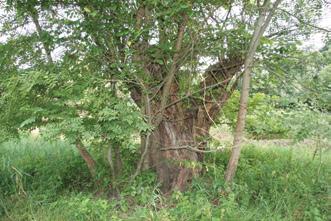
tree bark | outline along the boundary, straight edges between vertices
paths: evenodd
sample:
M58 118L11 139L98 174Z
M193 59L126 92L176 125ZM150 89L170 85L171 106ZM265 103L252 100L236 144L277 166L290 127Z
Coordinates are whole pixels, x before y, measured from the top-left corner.
M92 156L90 154L87 150L83 145L80 140L77 140L76 143L76 148L78 149L79 153L85 162L92 177L95 178L96 176L96 163Z
M141 136L141 152L142 156L140 160L134 177L143 169L152 168L157 172L158 178L164 192L168 192L176 189L183 191L195 175L199 174L204 154L207 144L206 139L209 135L209 130L219 111L232 93L235 83L229 91L225 89L229 85L230 81L242 67L242 59L238 58L234 58L225 60L212 66L206 71L204 82L201 83L201 90L198 90L194 95L202 96L204 94L209 94L204 97L204 101L196 100L192 97L186 97L185 100L191 102L191 105L185 105L182 98L179 97L179 86L175 80L170 86L168 100L164 108L161 99L156 98L148 102L144 102L145 112L148 118L148 122L154 127L153 131L147 136ZM159 117L162 111L162 121L151 120ZM214 94L210 94L210 90L213 90ZM161 91L158 98L162 97ZM219 90L220 87L224 89Z
M159 182L162 184L162 189L165 193L176 189L181 191L185 190L186 186L192 179L195 173L197 175L197 168L194 168L198 160L198 155L196 152L185 149L181 149L179 148L186 145L194 147L195 143L193 139L192 126L188 124L190 123L178 124L179 123L163 120L150 136L149 141L149 147L148 158L149 166L155 169L157 173Z
M131 88L131 95L133 99L142 110L148 122L154 129L150 132L141 136L141 157L137 165L137 169L133 175L132 180L139 174L141 169L153 168L157 172L158 178L164 192L168 192L176 189L183 191L195 175L199 173L199 164L203 159L203 154L207 144L204 140L209 134L209 130L217 114L231 94L234 87L227 91L227 87L235 75L241 68L243 64L242 55L230 56L211 66L203 75L200 89L187 96L182 97L180 94L178 76L180 72L180 66L182 51L185 46L184 36L189 24L188 15L183 15L181 21L178 21L178 28L177 35L173 42L174 53L168 68L164 65L156 66L153 58L144 53L148 48L141 37L132 47L136 50L133 58L138 68L157 82L161 82L157 86L141 81L137 75L136 80L140 86ZM147 19L145 14L144 5L137 9L136 18L136 31L140 30L144 27L143 24ZM203 101L197 97L203 96Z
M241 93L240 100L240 105L238 114L236 127L233 144L233 148L225 174L225 179L226 183L231 183L234 177L237 167L240 155L243 136L247 111L250 84L251 72L255 54L261 38L263 34L270 22L274 12L282 0L277 0L274 4L268 15L267 14L269 4L271 0L265 0L261 13L255 24L255 29L251 40L249 49L245 60L244 67L243 80Z

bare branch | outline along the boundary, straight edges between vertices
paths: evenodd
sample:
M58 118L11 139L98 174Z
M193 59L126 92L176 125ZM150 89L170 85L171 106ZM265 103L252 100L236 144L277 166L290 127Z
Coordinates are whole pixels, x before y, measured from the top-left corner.
M224 80L225 81L218 82L214 84L206 86L206 87L193 92L185 96L170 103L163 108L162 108L155 114L161 113L159 112L163 111L168 108L182 101L191 97L193 97L193 95L197 94L204 91L205 90L213 89L218 87L230 81L231 81L232 77L229 78Z
M162 151L177 150L179 150L184 149L195 152L200 153L204 153L219 152L223 152L225 149L224 148L211 150L204 150L195 148L188 145L185 146L171 147L167 148L163 148L159 149Z

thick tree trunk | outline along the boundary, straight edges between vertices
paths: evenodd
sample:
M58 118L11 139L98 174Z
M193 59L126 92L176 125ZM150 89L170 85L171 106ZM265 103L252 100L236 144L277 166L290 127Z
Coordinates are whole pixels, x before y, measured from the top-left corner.
M192 179L194 175L198 173L198 170L195 166L198 160L198 154L194 151L188 149L188 147L194 147L195 143L193 137L192 126L188 124L179 124L175 122L166 121L162 121L150 136L149 143L149 151L145 162L149 164L149 166L155 169L157 173L159 182L161 183L163 192L168 192L175 189L183 191L187 185Z
M119 146L115 146L117 147L114 147L114 154L115 160L115 164L114 169L115 167L115 173L116 177L120 176L122 173L123 164L121 155L121 151Z
M150 84L135 75L137 84L131 86L130 90L132 98L141 109L150 125L154 126L153 131L142 136L141 149L141 158L138 163L137 168L132 177L132 181L142 169L155 168L164 193L176 189L183 191L188 183L199 170L196 168L197 162L203 160L203 150L206 146L206 142L203 141L205 137L209 135L209 129L222 106L232 92L233 88L230 84L234 76L241 68L243 63L241 54L237 54L233 56L229 54L224 58L215 64L210 66L203 75L201 85L201 90L193 91L187 91L187 95L183 97L181 93L177 76L181 73L181 60L184 60L186 30L188 29L189 16L183 13L182 19L178 21L178 29L177 36L173 42L174 53L171 59L169 59L169 53L163 55L167 61L165 65L161 65L155 62L155 58L150 56L147 52L149 47L148 40L142 35L132 46L135 51L133 60L144 74L155 81ZM145 5L141 5L138 9L136 15L136 30L138 34L150 21L148 10ZM158 86L153 84L159 82Z
M141 151L143 158L138 164L138 169L133 177L135 177L141 169L152 168L156 170L159 181L162 185L162 191L167 192L177 189L183 191L194 176L198 174L201 170L201 163L204 158L204 151L206 147L210 128L219 111L230 96L236 83L231 86L230 89L226 89L231 79L240 69L242 62L240 58L231 60L227 60L220 64L216 64L207 70L205 82L202 85L202 89L200 93L203 97L203 101L191 99L190 101L192 105L187 106L182 102L179 96L179 89L176 82L172 83L169 91L169 98L166 106L162 109L162 103L157 98L143 105L150 104L150 111L145 111L146 116L150 119L157 119L149 123L154 126L154 130L147 136L142 136ZM207 86L214 87L209 85L221 86L223 87L215 96L207 95ZM162 112L162 118L159 117ZM148 145L145 144L148 139Z

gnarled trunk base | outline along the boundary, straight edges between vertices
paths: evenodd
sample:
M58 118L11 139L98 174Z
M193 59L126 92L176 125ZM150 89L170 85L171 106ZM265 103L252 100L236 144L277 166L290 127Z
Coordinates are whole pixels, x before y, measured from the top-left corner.
M161 183L163 192L168 192L176 189L181 191L185 190L186 186L199 171L196 166L198 159L198 154L195 152L186 148L194 146L194 142L193 138L192 129L189 125L181 125L181 124L164 121L153 131L150 137L149 146L148 145L149 151L145 161L145 169L147 166L154 168L157 173L159 182Z

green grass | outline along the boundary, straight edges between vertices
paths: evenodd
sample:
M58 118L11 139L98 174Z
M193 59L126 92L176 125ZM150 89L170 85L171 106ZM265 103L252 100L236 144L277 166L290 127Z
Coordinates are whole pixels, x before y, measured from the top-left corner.
M159 193L158 186L155 175L151 172L145 172L130 185L124 182L121 186L121 194L120 199L110 199L106 195L97 197L93 194L93 182L89 177L87 169L78 154L73 147L62 142L50 143L39 140L22 140L18 142L8 142L0 145L0 220L17 221L29 220L48 221L66 220L70 221L93 220L186 220L225 220L267 220L330 220L330 173L329 169L331 161L330 154L324 153L321 158L317 157L313 161L311 152L303 148L297 149L271 147L267 148L249 147L244 148L232 192L227 192L224 185L223 174L229 156L229 152L207 155L204 167L204 174L194 180L189 190L183 193L176 192L166 198Z
M40 192L48 196L55 194L65 189L77 188L77 187L81 188L81 185L89 180L89 176L83 161L73 147L62 142L49 143L41 140L36 140L22 139L24 140L8 142L1 145L0 150L0 175L1 173L0 187L4 195L17 194L27 195L30 192Z

